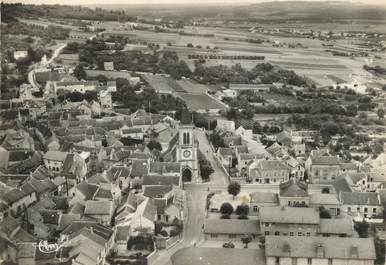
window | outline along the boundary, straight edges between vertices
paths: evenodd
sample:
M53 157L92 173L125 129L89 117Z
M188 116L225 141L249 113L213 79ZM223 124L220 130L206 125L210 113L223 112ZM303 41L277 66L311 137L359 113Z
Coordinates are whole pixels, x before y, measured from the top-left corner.
M306 234L309 238L311 234L310 233L310 232L307 232Z
M298 236L302 236L302 232L298 232Z
M264 223L265 228L266 227L269 227L269 223Z
M254 205L256 206L253 206L253 211L256 212L258 211L258 206Z
M289 232L290 236L294 236L294 232L290 232L290 234Z
M292 258L292 265L297 265L297 258Z
M275 259L275 264L280 264L280 259L281 258L277 257Z
M268 236L270 234L269 231L265 231L265 235Z
M376 213L377 211L377 209L375 208L373 208L373 213Z
M328 260L328 265L332 265L333 263L333 261L330 257Z
M347 210L349 212L351 212L351 207L348 207Z
M280 232L279 231L275 231L275 236L279 236L280 234Z
M216 234L211 234L211 236L210 234L211 238L217 238L219 236Z
M357 207L357 212L361 212L360 207Z
M236 235L232 234L231 233L228 237L231 239L236 238Z
M365 214L366 213L368 212L368 208L366 206L364 209Z
M307 264L310 265L312 265L312 258L308 258L307 260Z

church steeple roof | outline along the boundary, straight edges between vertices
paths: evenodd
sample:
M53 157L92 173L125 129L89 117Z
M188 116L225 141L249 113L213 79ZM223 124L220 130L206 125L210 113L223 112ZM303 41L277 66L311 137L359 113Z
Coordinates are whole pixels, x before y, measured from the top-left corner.
M192 115L189 111L188 109L183 109L181 115L181 125L192 125L193 123L192 119Z

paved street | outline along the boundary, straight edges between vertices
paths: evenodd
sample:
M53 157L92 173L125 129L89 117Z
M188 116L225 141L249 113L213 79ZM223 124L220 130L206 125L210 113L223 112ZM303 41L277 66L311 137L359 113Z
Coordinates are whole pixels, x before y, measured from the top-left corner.
M206 136L204 131L197 129L195 132L196 137L199 142L199 150L204 154L206 158L211 164L215 172L210 177L210 183L194 184L185 184L186 200L186 213L184 226L183 241L179 243L167 250L161 251L159 256L152 264L161 265L170 265L171 263L170 257L179 249L199 244L204 239L203 230L203 226L205 214L205 209L206 197L208 193L208 186L212 192L212 190L226 188L228 183L227 176L221 167L219 167L215 160L213 151Z
M206 136L204 131L198 128L195 132L196 138L199 142L199 149L210 163L214 169L214 173L210 176L210 183L217 185L226 185L228 182L228 178L226 174L223 169L217 163L214 157L214 154L209 142Z
M208 194L208 187L210 191L223 190L227 190L228 180L227 176L221 167L216 162L213 151L206 136L204 131L197 129L195 135L199 142L199 148L200 150L211 164L215 172L210 177L210 182L206 183L197 183L185 184L184 188L186 193L186 205L185 220L183 236L183 240L167 250L160 251L159 256L152 264L157 265L171 265L171 257L177 250L194 245L199 246L204 240L203 227L205 212L206 195ZM276 184L267 184L263 185L259 184L241 184L241 190L248 192L261 191L278 192L280 187ZM311 185L309 187L309 193L321 192L321 189L327 185Z
M203 240L203 231L202 226L204 222L205 208L205 204L207 192L205 186L197 184L187 184L185 186L186 194L187 216L184 224L183 241L170 248L170 249L161 251L157 259L152 263L158 265L171 265L171 257L177 250L197 244L201 240Z
M66 45L67 44L62 44L55 49L51 57L45 64L41 64L41 62L36 63L33 67L33 68L28 74L28 79L29 83L33 86L34 89L39 89L39 87L35 80L34 75L36 71L36 69L40 67L44 67L49 64L53 62L54 59L59 55L62 50Z

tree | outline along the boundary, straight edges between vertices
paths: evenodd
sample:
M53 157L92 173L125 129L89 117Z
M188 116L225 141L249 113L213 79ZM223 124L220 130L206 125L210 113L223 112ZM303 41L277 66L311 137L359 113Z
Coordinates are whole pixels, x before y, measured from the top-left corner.
M233 206L229 203L226 202L222 204L220 208L220 213L222 214L222 218L226 219L230 218L229 217L233 212L234 211Z
M252 237L249 235L245 235L245 236L241 238L242 243L246 245L245 246L244 248L248 248L248 244L252 241Z
M261 134L262 132L262 127L261 125L257 120L254 124L252 130L254 135L255 134Z
M239 219L247 219L248 217L247 218L249 211L249 207L250 206L242 204L244 205L241 205L237 206L236 211L235 211L238 216L239 214Z
M378 114L379 119L383 119L385 115L385 110L383 108L379 108L377 111L377 116Z
M156 236L157 235L162 231L163 226L161 222L156 221L154 224L155 226L154 232Z
M385 264L385 253L386 251L384 241L383 241L378 238L374 238L374 243L375 247L376 257L375 264Z
M320 206L319 212L320 210L319 215L320 213L320 218L325 219L331 219L331 215L329 211L322 206L321 208Z
M239 183L235 181L233 181L229 183L228 188L228 193L234 196L233 197L233 198L239 194L241 187Z
M82 80L86 78L87 76L85 71L82 65L80 65L80 64L76 66L74 70L74 75L78 80Z
M148 143L147 147L151 150L155 149L161 151L162 151L162 147L160 143L156 141L152 140Z
M200 173L203 180L209 180L209 177L214 171L212 167L208 161L199 161L200 167Z
M220 147L225 147L225 143L223 138L217 133L214 133L210 135L210 140L212 144L216 150Z

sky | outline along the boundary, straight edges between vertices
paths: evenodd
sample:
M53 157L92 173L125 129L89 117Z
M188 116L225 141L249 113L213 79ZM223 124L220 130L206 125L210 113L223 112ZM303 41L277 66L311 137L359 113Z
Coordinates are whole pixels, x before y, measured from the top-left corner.
M84 5L113 4L221 4L231 4L235 5L256 3L265 2L270 2L272 0L64 0L66 1L60 0L1 0L4 2L20 2L28 4L52 4L75 5ZM353 1L356 2L360 2L368 4L386 5L386 0L363 0L361 1ZM319 0L308 0L307 1L316 2ZM343 1L352 1L350 0L340 0Z

